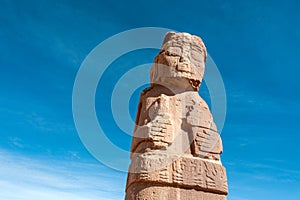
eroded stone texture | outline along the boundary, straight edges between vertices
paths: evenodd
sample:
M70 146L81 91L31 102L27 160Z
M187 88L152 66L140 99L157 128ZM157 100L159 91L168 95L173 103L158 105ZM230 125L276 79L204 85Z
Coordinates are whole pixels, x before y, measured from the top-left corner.
M183 188L160 184L158 183L149 183L141 184L137 183L128 187L128 191L126 194L126 199L145 200L200 200L226 200L226 196L221 194L214 193L201 191L190 188Z
M186 33L177 33L171 32L166 34L160 53L156 57L151 70L151 87L144 90L141 95L136 118L136 124L132 141L131 154L132 163L129 168L126 190L126 200L141 199L171 199L225 199L228 191L226 172L220 161L220 155L222 151L222 143L210 111L205 101L199 96L198 91L204 74L205 62L207 54L205 46L200 38Z
M198 190L209 191L215 193L223 194L227 194L227 186L226 175L224 167L218 163L212 162L208 162L200 158L183 156L176 159L172 160L171 164L163 164L156 168L149 166L154 163L161 163L166 162L163 155L155 157L150 155L142 157L136 158L134 163L132 163L131 167L137 167L134 169L129 169L131 170L142 171L139 173L129 173L127 183L128 187L133 184L137 182L141 183L158 183L165 185L171 185L179 187L188 188L192 188Z

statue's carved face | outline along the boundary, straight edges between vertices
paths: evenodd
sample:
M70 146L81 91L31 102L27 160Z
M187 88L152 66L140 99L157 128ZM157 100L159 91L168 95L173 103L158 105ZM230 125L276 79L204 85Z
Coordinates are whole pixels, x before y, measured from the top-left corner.
M190 87L194 90L198 90L202 81L203 76L204 72L206 55L206 49L202 41L199 37L195 36L185 33L178 33L170 32L166 34L161 50L161 52L155 57L155 62L151 70L151 82L161 84L169 84L167 83L175 84L175 86L186 88ZM177 79L176 81L169 79Z

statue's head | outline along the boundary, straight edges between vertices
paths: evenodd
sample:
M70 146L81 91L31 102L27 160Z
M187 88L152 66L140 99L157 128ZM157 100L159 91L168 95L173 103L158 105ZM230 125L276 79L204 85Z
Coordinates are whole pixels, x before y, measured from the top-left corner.
M165 36L162 47L161 48L161 52L156 56L155 61L152 67L151 72L151 84L158 84L173 88L176 87L182 90L192 90L197 91L199 88L204 74L205 62L207 55L206 48L203 42L200 37L188 34L189 33L182 33L168 32Z

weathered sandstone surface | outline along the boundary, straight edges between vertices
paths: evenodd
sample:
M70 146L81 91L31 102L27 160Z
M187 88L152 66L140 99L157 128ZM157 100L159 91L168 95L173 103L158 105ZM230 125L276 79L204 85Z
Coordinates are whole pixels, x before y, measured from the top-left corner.
M136 124L132 141L131 154L132 163L129 168L126 190L126 200L154 200L158 199L169 200L179 199L198 200L225 200L228 192L226 172L220 161L220 155L223 149L221 139L208 106L204 100L199 96L198 91L203 78L207 54L205 46L200 38L186 33L178 33L170 32L166 34L160 53L156 57L150 73L151 87L144 90L141 95L136 118Z

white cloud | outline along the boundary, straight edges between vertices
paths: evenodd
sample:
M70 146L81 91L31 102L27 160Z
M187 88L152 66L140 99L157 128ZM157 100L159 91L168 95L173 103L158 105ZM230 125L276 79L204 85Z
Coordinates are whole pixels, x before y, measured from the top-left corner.
M124 194L125 180L126 176L124 174L110 170L97 163L87 162L62 161L42 158L31 158L21 155L5 151L0 149L0 199L11 200L54 200L91 200L123 199Z

